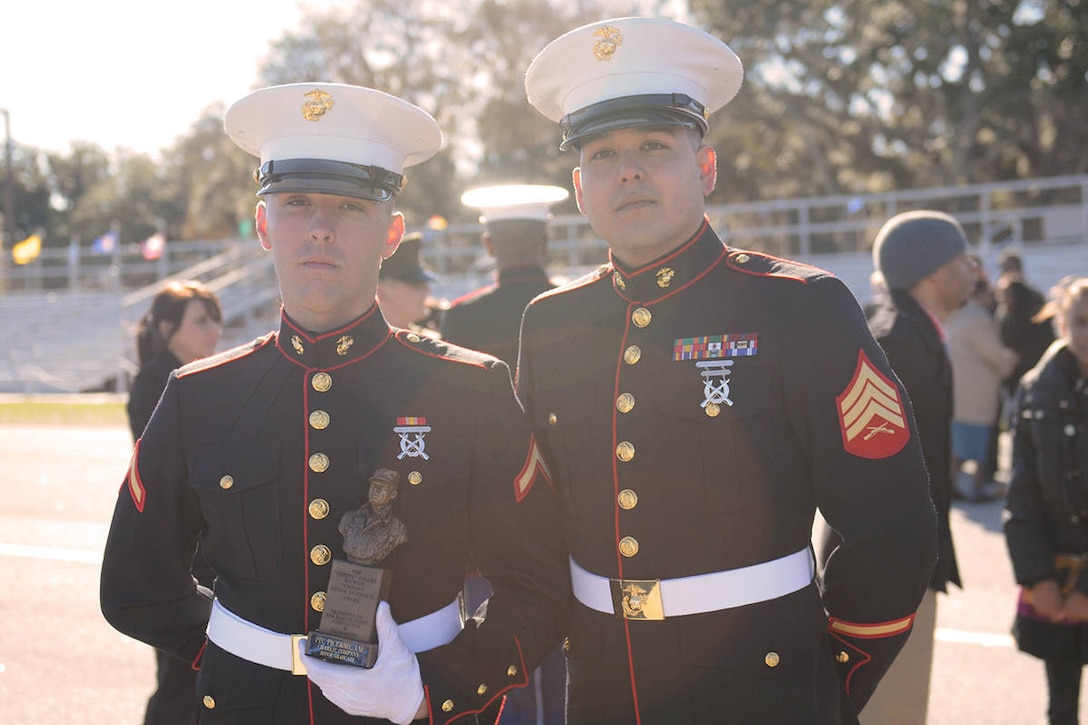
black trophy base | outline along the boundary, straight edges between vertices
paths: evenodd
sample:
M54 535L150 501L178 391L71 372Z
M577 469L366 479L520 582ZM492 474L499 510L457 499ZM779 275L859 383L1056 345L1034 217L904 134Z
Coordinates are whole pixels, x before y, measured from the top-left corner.
M377 659L378 653L378 644L359 642L347 638L316 631L308 633L306 655L317 657L330 662L345 664L368 669L373 667Z

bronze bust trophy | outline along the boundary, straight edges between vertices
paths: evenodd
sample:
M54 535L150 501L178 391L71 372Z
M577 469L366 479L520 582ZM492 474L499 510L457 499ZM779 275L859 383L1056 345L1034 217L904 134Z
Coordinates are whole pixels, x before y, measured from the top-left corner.
M346 512L337 527L344 539L344 550L348 560L334 560L319 628L308 634L306 654L330 661L369 668L376 662L378 651L375 614L378 602L388 596L392 572L378 566L399 545L408 540L406 525L394 516L391 504L397 493L399 472L379 467L369 478L368 502L358 509Z

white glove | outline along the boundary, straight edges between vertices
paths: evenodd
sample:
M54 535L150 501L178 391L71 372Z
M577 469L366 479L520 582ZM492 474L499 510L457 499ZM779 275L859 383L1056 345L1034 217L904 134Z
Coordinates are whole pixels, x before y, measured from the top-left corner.
M309 679L318 686L326 698L350 715L387 719L399 725L406 725L414 719L423 701L424 692L416 657L402 641L387 602L383 601L378 604L376 615L379 646L378 658L373 668L367 669L324 661L316 656L305 659ZM305 653L305 642L300 642L301 653Z

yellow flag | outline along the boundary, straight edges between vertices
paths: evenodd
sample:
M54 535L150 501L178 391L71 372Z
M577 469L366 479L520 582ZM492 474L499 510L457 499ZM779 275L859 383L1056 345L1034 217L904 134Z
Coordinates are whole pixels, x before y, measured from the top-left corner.
M12 253L14 261L17 265L25 265L37 258L41 252L41 237L37 234L33 234L22 241L15 244L12 249Z

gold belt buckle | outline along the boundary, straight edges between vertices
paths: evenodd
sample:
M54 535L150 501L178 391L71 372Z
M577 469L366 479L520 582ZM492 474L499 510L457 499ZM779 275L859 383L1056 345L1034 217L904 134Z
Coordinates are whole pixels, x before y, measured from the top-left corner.
M663 620L665 617L660 587L660 580L611 579L610 583L614 612L618 616L632 620Z
M292 666L291 671L293 675L306 675L308 671L300 653L299 642L307 642L307 635L299 634L291 634L292 660Z

